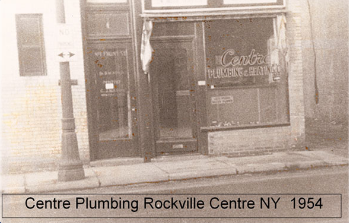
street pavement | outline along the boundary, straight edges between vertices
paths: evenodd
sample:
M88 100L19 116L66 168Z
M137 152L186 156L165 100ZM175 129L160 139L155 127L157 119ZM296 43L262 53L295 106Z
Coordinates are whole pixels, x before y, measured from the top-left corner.
M2 176L2 193L32 193L55 192L73 190L93 189L93 188L150 183L154 183L183 180L214 177L238 175L250 173L273 173L291 170L304 169L311 169L323 167L338 166L348 166L348 159L323 151L290 151L275 153L269 155L245 157L233 157L221 156L217 157L200 155L195 155L171 157L161 157L154 159L149 163L139 163L110 166L114 161L106 161L106 163L101 163L84 167L86 178L78 181L64 182L58 182L58 172L55 171Z

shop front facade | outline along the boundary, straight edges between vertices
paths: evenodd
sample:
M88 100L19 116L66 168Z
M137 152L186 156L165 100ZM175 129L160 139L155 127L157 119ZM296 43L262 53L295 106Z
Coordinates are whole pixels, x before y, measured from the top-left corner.
M78 1L65 1L65 12L69 22L77 25L73 37L82 40L75 44L78 59L70 63L72 78L77 80L77 85L73 87L73 99L80 156L84 162L127 157L142 158L148 162L154 157L166 155L194 154L247 156L301 148L304 137L304 118L300 1L280 0L248 1L234 0L163 1L157 0L82 0ZM37 82L28 79L34 78L52 91L50 100L52 112L40 118L51 119L54 115L58 121L50 134L56 136L50 142L54 147L46 156L59 157L60 111L58 78L55 64L48 62L46 66L47 74L43 77L27 77L25 88ZM48 58L55 47L47 46L44 50ZM44 13L44 36L49 35L45 29L49 19ZM28 156L43 149L37 144ZM13 123L9 121L8 135ZM19 150L13 150L9 154L19 153ZM50 36L44 41L51 41Z
M89 120L90 151L92 159L98 159L118 157L141 156L147 159L155 156L190 153L220 155L224 154L241 155L250 155L290 149L301 145L304 135L304 115L301 54L297 37L300 29L297 13L300 8L296 2L276 1L253 1L249 4L242 1L149 1L102 1L88 0L84 7L85 12L86 40L85 75L91 90L87 96Z

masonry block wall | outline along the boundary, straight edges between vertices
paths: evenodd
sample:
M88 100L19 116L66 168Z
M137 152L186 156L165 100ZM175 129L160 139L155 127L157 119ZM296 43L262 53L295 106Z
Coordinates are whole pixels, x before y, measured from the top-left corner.
M303 61L305 104L306 117L320 119L326 122L347 123L348 119L348 41L348 0L338 0L334 1L328 0L302 0L302 34L303 40L302 44L303 54ZM317 82L319 93L319 104L315 103L315 69L316 71Z
M2 144L1 148L3 173L36 171L43 168L56 169L61 151L61 118L62 114L61 103L61 92L58 83L60 76L57 58L58 51L56 40L57 33L56 10L56 0L14 0L12 1L4 1L2 5L1 20L4 32L2 36L2 65L1 70L2 74L1 89L2 113ZM81 18L79 0L65 0L66 23L73 27L74 45L73 49L76 59L70 63L71 78L78 80L78 85L72 86L73 101L77 135L81 158L85 160L89 160L88 147L87 118L86 109L85 84L82 47ZM43 76L20 76L15 18L16 14L31 14L34 13L42 14L43 22L44 43L46 58L47 74Z
M289 94L290 116L290 126L238 130L219 132L210 132L208 140L209 154L216 155L222 154L241 155L255 155L268 152L284 150L289 150L297 148L301 148L304 141L305 124L304 111L303 82L302 51L301 14L302 6L300 0L287 0L287 8L288 12L286 17L287 21L287 35L289 47Z

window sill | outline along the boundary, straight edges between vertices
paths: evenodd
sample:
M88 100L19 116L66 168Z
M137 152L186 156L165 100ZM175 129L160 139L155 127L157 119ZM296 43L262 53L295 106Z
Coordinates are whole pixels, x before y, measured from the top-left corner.
M217 126L211 127L201 127L200 130L202 132L210 132L221 131L238 130L249 129L264 128L268 128L283 127L292 125L289 123L280 123L278 124L267 124L251 125L247 125L231 126L215 127Z
M273 88L277 87L278 82L273 82L275 83L266 84L252 85L243 85L227 86L216 86L213 88L208 87L208 90L223 90L240 89L248 89L255 88L253 89L260 88Z

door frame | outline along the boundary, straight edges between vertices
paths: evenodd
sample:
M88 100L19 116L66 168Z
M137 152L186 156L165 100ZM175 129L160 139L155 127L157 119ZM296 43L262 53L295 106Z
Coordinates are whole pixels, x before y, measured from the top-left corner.
M81 25L83 40L82 39L83 51L84 71L85 75L86 97L87 121L88 128L89 154L90 161L98 160L98 145L99 141L98 136L98 124L95 117L96 109L93 92L92 92L91 88L93 80L90 77L91 74L88 55L89 51L88 47L92 44L102 41L121 43L127 42L131 44L130 53L131 51L129 67L129 83L132 82L132 90L129 85L130 91L129 100L131 104L131 126L132 134L129 139L120 139L120 141L132 141L131 145L134 149L136 151L134 157L140 157L140 149L138 145L139 138L138 117L139 113L136 108L138 104L137 96L139 92L137 89L138 66L137 68L138 59L136 56L137 51L135 46L136 42L134 26L134 20L133 1L127 1L127 3L115 4L109 4L105 3L89 5L85 0L80 0L81 20ZM94 11L101 11L110 12L112 11L129 14L129 35L105 37L90 37L87 28L88 24L87 17L87 13Z

